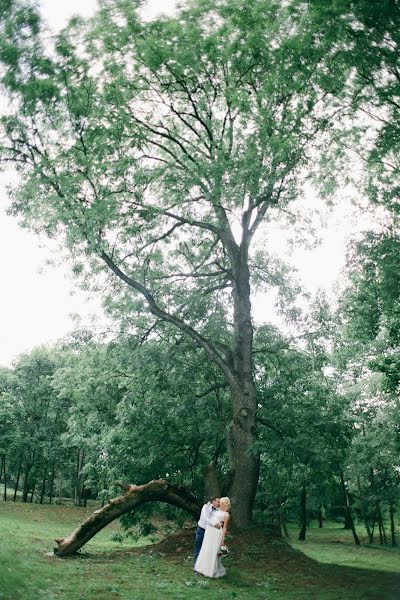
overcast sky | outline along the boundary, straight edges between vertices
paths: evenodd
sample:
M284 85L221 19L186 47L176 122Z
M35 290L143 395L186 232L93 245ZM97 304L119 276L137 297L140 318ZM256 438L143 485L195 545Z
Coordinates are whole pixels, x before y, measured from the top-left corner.
M86 295L74 287L69 278L68 264L55 267L46 266L46 261L54 256L56 246L20 228L15 219L5 214L8 202L5 188L6 176L0 179L0 227L1 285L0 306L0 365L9 366L18 354L29 350L38 345L55 341L74 328L70 314L79 314L86 320L91 313L100 313L100 298L88 300ZM350 204L346 203L329 218L327 229L321 232L323 242L317 249L310 252L303 249L297 250L292 260L299 270L304 284L313 293L320 287L330 292L344 264L346 238L356 226ZM65 3L58 0L40 0L42 13L53 31L63 27L72 14L90 15L96 7L96 0L69 0ZM175 0L151 0L146 13L150 16L158 12L171 10ZM271 306L261 301L255 304L255 312L258 319L270 313ZM268 242L278 248L280 232L274 232Z

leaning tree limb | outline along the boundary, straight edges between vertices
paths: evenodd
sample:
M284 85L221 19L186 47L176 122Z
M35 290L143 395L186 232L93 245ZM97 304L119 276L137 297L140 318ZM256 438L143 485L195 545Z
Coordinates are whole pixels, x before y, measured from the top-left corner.
M108 524L117 518L149 501L158 501L168 503L184 510L196 519L200 513L201 507L194 496L184 489L165 480L153 480L146 484L140 485L121 485L127 491L122 495L111 500L101 508L97 510L83 523L76 528L71 534L64 538L55 539L58 547L53 550L56 556L63 557L74 554L95 535Z

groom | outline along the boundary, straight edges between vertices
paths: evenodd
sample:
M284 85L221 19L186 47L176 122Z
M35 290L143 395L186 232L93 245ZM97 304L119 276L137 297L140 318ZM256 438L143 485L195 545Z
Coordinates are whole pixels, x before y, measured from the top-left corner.
M214 511L218 509L220 501L219 497L212 497L210 501L203 505L201 512L200 518L197 525L195 543L194 560L194 564L195 564L201 549L205 532L205 529L211 518ZM220 529L221 525L219 523L214 526Z

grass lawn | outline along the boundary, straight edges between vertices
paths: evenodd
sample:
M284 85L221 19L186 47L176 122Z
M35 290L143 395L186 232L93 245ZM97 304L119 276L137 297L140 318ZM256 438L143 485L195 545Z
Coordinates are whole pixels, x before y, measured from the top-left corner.
M322 563L341 565L359 568L391 572L400 572L400 548L394 548L390 546L368 545L364 527L356 527L363 546L358 546L354 544L351 531L343 529L343 525L329 522L325 524L323 528L319 529L316 523L308 529L305 543L298 541L298 530L294 529L290 530L292 546L300 550L310 557ZM400 536L398 532L397 537L400 543ZM400 590L398 596L400 600Z
M0 501L0 600L157 600L200 599L317 600L400 600L400 552L376 547L353 547L350 536L338 526L329 525L322 530L310 528L306 543L293 542L294 548L258 529L244 536L232 536L229 542L231 553L224 561L229 573L222 581L193 576L191 555L194 539L194 531L184 531L154 546L134 546L131 541L117 542L112 537L121 530L116 523L110 525L85 546L81 557L69 559L59 559L47 554L52 551L54 538L68 533L93 510L66 506L33 505Z

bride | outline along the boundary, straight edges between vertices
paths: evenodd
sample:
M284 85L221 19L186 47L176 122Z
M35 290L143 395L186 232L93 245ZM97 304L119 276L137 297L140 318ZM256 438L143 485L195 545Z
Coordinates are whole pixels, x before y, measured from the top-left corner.
M221 546L224 546L225 538L227 530L227 526L230 518L229 512L231 505L230 501L228 497L222 497L220 500L220 506L218 510L214 512L210 521L206 528L203 543L194 568L196 572L200 573L207 577L216 578L222 577L226 575L226 570L222 564L220 554L219 556ZM214 527L217 523L221 523L221 528Z

